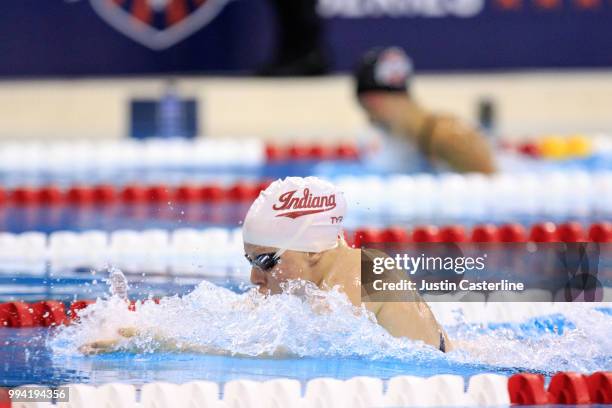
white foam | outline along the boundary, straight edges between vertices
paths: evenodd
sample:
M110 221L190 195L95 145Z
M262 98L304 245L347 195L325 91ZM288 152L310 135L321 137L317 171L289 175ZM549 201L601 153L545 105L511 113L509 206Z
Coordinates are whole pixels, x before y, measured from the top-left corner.
M336 290L326 292L303 282L293 282L287 285L287 293L265 297L252 290L240 294L204 281L190 295L163 298L159 304L152 302L140 303L134 312L128 311L125 302L115 297L102 299L82 313L81 322L61 329L49 342L55 353L74 355L82 343L108 338L118 338L117 329L125 327L138 327L142 331L136 338L121 340L117 349L138 352L153 352L164 349L164 339L171 339L189 352L196 346L198 352L213 351L231 355L260 356L355 357L372 360L387 359L408 361L446 358L455 363L484 364L501 367L516 367L550 371L563 370L594 371L609 367L612 340L609 335L612 317L586 304L547 304L544 314L558 313L550 318L551 330L536 329L536 324L514 323L496 327L487 327L487 307L479 324L466 322L462 313L455 314L455 322L444 319L456 350L443 356L435 348L404 338L394 338L375 322L375 317L364 309L352 306L345 295ZM433 310L445 312L440 303ZM537 308L527 308L533 313L537 313ZM454 307L461 308L463 304L455 303Z

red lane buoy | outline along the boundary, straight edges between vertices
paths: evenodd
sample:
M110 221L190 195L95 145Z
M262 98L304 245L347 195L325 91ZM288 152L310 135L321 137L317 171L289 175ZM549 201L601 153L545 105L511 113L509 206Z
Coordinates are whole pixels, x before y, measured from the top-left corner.
M576 242L584 242L586 239L585 235L584 230L581 224L576 222L569 222L561 224L557 227L557 233L558 237L561 242L569 243Z
M94 191L92 188L85 186L72 186L66 193L66 199L70 204L85 205L92 204L95 200Z
M587 384L589 390L590 400L592 404L612 404L612 372L596 372L586 378Z
M440 235L439 230L436 226L430 225L426 225L422 226L418 226L413 229L412 234L412 241L418 243L427 243L440 242Z
M593 242L608 243L612 242L612 223L608 222L603 222L597 223L591 225L589 229L589 240Z
M146 190L146 197L149 202L158 203L166 203L172 200L172 195L171 191L169 187L164 185L151 185Z
M123 188L120 194L120 198L126 203L130 204L143 203L147 201L147 193L146 189L141 186L133 185L128 185Z
M8 305L8 303L0 303L0 327L9 327L10 321L10 309Z
M268 143L265 147L265 153L267 161L272 162L281 161L286 159L286 153L285 149L274 143Z
M439 232L440 241L447 243L462 243L467 241L467 237L466 232L464 227L460 225L452 225L446 226L441 228Z
M238 182L230 187L226 192L227 198L231 201L241 202L248 201L253 201L259 194L258 187L250 183L244 182Z
M537 374L523 373L511 376L508 381L508 390L511 403L519 405L544 405L549 403L549 395L544 388L544 376Z
M330 160L334 158L334 151L327 146L317 143L310 146L309 151L309 159L313 160L320 161Z
M39 199L42 204L47 205L56 205L61 204L64 200L64 196L62 192L58 187L54 186L47 186L40 189L38 195L39 193Z
M388 227L383 230L381 234L381 240L386 243L406 243L410 242L410 237L407 231L400 227Z
M263 191L269 187L269 185L273 182L270 180L263 180L258 183L256 187L259 192Z
M356 230L353 236L353 244L355 248L360 248L367 244L375 243L379 243L383 242L383 237L380 231L376 229L370 228L362 228Z
M64 303L53 300L48 301L43 301L32 304L32 308L34 311L34 315L37 325L48 327L66 324L68 323L68 319L66 315Z
M12 327L16 328L25 327L32 327L36 325L36 322L34 316L34 311L30 305L21 301L16 301L8 303L0 304L0 316L8 317L8 323L5 327Z
M197 187L189 185L181 185L176 189L175 194L175 198L178 202L189 203L199 202L202 198L201 190Z
M11 408L12 403L10 398L8 389L4 388L0 388L0 408Z
M114 186L110 185L99 185L94 187L93 191L94 197L96 204L109 204L114 203L117 199L117 192Z
M38 191L30 187L18 187L11 192L9 199L13 204L22 205L34 205L39 203L39 196Z
M214 184L213 184L202 187L200 191L203 202L217 203L223 201L225 198L225 192L221 186Z
M470 241L476 243L486 243L499 242L500 238L498 229L495 225L491 224L484 224L475 226L472 230Z
M70 306L69 310L70 318L71 320L75 320L79 318L79 313L90 305L94 303L96 303L92 300L79 300L77 301L73 301Z
M536 158L541 156L541 153L539 148L537 144L530 142L526 142L521 144L518 148L519 152L520 152L525 155Z
M509 223L503 225L499 227L499 238L501 242L509 243L526 242L526 231L524 227L520 224L514 223Z
M308 146L299 143L295 143L290 146L287 151L288 156L292 160L306 160L310 158L310 150Z
M562 372L556 374L552 377L548 388L548 392L550 397L550 402L554 404L568 404L575 405L590 404L590 398L589 391L586 379L582 374L570 372Z
M538 243L546 243L557 242L559 238L557 228L555 224L551 222L544 222L540 223L534 224L531 228L529 239L530 241Z
M336 159L345 160L357 160L359 157L359 153L358 149L355 145L348 143L342 143L336 147Z

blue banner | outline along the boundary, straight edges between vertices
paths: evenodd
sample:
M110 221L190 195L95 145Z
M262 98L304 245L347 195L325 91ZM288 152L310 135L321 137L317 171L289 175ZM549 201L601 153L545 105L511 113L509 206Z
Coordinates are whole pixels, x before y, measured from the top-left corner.
M275 14L267 0L3 0L0 4L0 76L8 77L185 73L242 73L254 70L272 56L275 42ZM319 0L318 11L324 21L326 46L331 58L334 72L350 70L362 52L372 46L399 44L413 57L418 70L474 70L564 67L612 67L612 2L599 0Z

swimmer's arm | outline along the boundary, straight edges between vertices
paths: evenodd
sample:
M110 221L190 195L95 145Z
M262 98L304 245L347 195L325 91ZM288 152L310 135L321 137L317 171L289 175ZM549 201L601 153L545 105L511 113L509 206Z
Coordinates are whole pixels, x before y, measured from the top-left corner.
M130 338L136 336L138 333L138 329L132 327L128 328L121 328L117 331L118 337L110 339L106 339L98 340L86 343L80 346L79 349L80 352L85 355L91 355L109 353L117 350L122 340Z
M151 338L158 344L157 351L168 352L182 352L215 355L221 355L249 357L248 355L243 355L239 353L232 353L228 351L207 346L178 341L174 339L166 337L156 332ZM94 341L83 345L79 349L80 352L86 355L104 354L113 352L117 350L122 340L139 336L143 334L139 329L132 327L127 328L122 328L118 330L119 338ZM286 350L278 349L271 354L265 355L268 357L274 357L278 358L285 357L289 354Z
M142 331L134 327L129 327L125 328L120 328L117 332L118 338L99 340L84 344L79 348L80 352L86 355L101 354L113 352L117 350L121 341L142 335ZM210 354L225 354L221 351L199 345L191 344L183 342L179 342L173 339L165 337L158 333L152 335L152 340L158 344L156 350L160 351L173 352L177 351Z
M493 174L496 170L495 161L490 147L482 134L475 130L461 123L458 119L447 117L437 119L431 132L422 135L423 140L419 141L419 145L424 152L434 158L445 162L453 169L460 172L478 172L488 174Z

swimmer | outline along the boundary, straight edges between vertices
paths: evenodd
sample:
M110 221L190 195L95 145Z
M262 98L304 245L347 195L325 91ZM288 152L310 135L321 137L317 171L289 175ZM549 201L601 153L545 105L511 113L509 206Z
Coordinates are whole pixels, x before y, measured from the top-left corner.
M267 296L282 293L283 283L298 279L312 283L324 291L338 287L355 307L362 307L361 250L349 247L343 238L342 221L346 212L346 203L342 193L330 183L314 177L289 177L282 180L277 180L261 193L251 206L244 220L243 233L245 257L251 265L251 282L258 287L260 293ZM382 302L363 301L365 308L374 315L378 324L386 329L393 336L420 340L444 352L450 350L452 346L446 334L435 318L429 307L416 292L404 301ZM81 347L81 351L86 354L111 351L119 339L92 342ZM219 354L220 351L182 344L180 349L169 339L160 339L164 349L176 349ZM118 333L124 337L131 337L138 334L138 329L126 328ZM380 256L373 252L367 256Z
M243 238L246 258L252 264L251 281L264 294L276 294L282 291L281 284L291 279L301 279L312 282L322 289L327 290L337 286L345 293L352 304L358 307L362 305L361 268L361 250L349 247L344 240L341 224L346 212L346 203L342 194L332 184L314 177L300 178L290 177L275 182L262 192L249 209L243 225ZM427 305L414 293L414 298L404 302L364 302L367 309L374 314L378 323L394 336L420 340L444 351L450 350L451 344Z
M355 73L356 93L359 103L366 113L371 123L385 130L389 137L383 142L392 146L403 144L393 149L408 152L415 146L420 154L433 163L440 163L457 172L478 172L488 174L495 172L495 163L491 150L483 136L479 132L452 116L433 113L427 110L414 99L409 88L409 83L413 74L412 63L402 49L396 47L372 49L365 54L359 64ZM401 159L415 161L419 156L408 156Z

